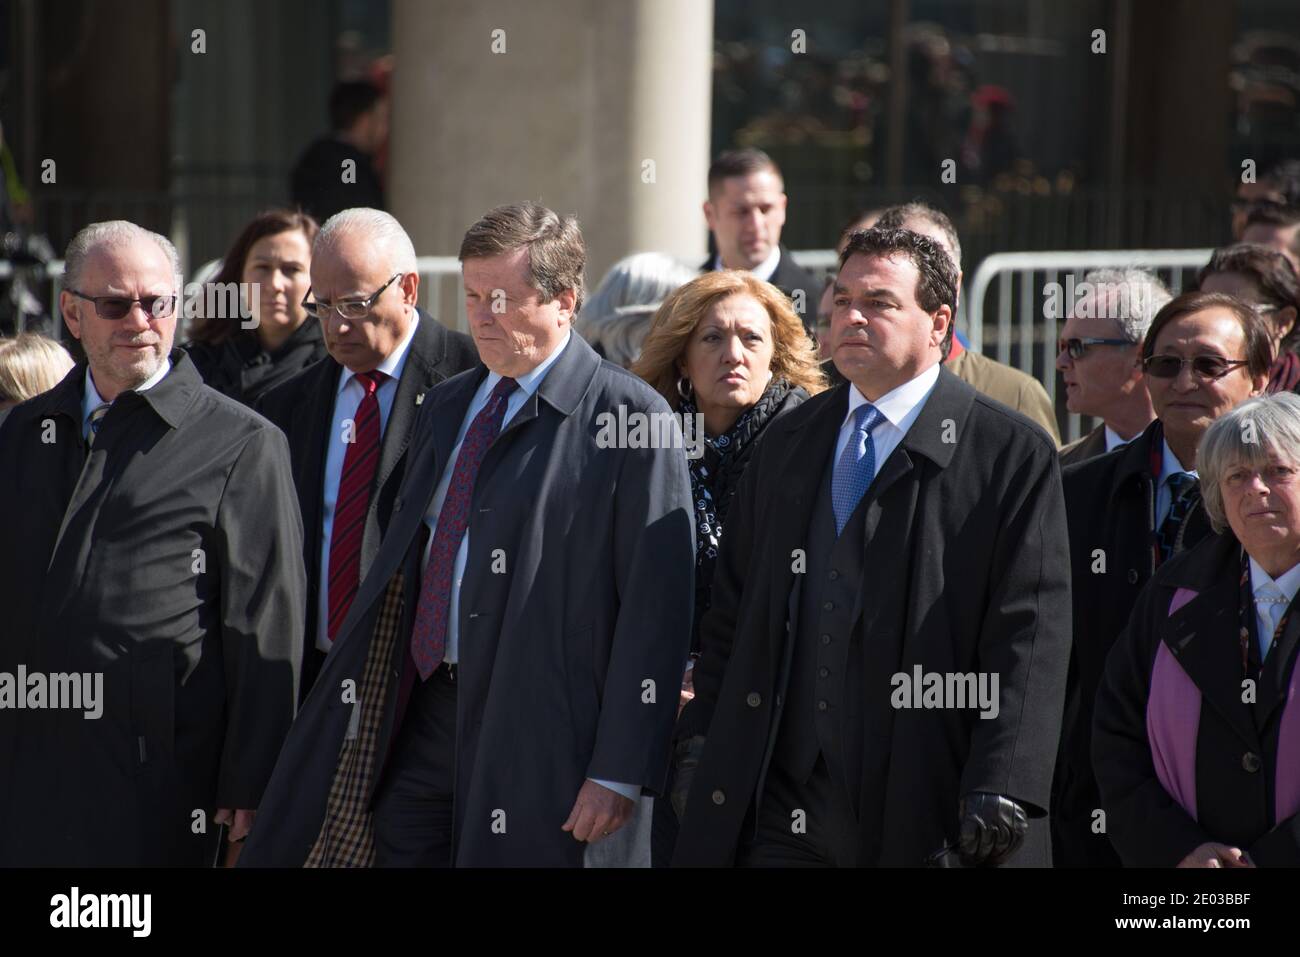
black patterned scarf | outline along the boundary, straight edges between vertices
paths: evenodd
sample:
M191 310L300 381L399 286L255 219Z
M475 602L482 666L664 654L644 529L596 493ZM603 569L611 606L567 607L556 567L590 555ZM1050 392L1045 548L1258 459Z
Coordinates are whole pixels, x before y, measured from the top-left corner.
M754 441L781 407L793 389L785 379L774 379L754 405L745 411L725 433L716 437L703 436L704 451L702 457L688 460L696 528L697 559L695 616L697 628L700 619L709 606L712 580L723 526L735 490L752 454ZM695 415L698 411L693 397L681 402L679 410L683 415Z

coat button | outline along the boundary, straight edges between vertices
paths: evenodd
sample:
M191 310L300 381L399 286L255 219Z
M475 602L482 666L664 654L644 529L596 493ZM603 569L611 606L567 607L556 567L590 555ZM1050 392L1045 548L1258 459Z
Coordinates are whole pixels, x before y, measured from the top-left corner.
M725 793L719 789L713 791L711 796L712 800L715 805L721 805L725 803Z
M828 601L823 604L823 610L827 612L833 611L835 607L833 601Z
M821 637L821 643L824 645L829 645L832 639L830 634L823 634Z
M757 708L761 703L761 697L759 693L755 692L750 692L747 696L746 700L748 705L752 708Z
M820 678L825 678L829 676L829 669L825 667L820 667L818 673Z
M1128 570L1127 579L1129 584L1137 584L1139 579L1139 574L1137 570L1132 568Z
M1253 752L1246 752L1242 758L1242 766L1245 771L1249 773L1255 773L1259 771L1262 765L1259 755Z
M817 705L818 710L824 712L828 710L828 702L824 700L820 700Z
M831 581L835 581L839 579L839 574L837 570L831 569L828 576Z

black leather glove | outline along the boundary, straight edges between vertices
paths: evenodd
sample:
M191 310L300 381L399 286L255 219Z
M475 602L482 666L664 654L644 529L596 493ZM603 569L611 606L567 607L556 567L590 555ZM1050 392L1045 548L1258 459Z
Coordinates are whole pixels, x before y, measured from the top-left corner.
M972 792L962 798L959 804L960 838L958 849L965 866L997 866L1007 861L1020 847L1026 834L1028 819L1025 809L1007 796L985 792Z
M679 821L683 818L692 781L704 749L706 738L702 735L696 735L678 742L674 751L674 778L670 796L672 807Z

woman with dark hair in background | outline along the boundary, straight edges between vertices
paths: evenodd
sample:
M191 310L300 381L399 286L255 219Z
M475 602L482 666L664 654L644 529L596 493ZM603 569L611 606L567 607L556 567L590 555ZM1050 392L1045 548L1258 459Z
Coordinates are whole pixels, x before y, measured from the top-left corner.
M250 406L265 392L327 355L319 323L309 318L301 304L310 286L311 245L319 229L316 221L304 213L277 208L257 215L241 232L222 261L218 275L204 286L204 308L217 307L193 322L186 349L207 385ZM237 283L238 297L225 293Z

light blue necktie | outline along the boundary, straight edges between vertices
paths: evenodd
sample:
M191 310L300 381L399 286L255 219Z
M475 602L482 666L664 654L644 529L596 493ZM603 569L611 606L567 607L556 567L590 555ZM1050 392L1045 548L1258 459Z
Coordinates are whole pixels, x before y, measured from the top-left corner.
M874 478L876 465L874 444L870 433L883 419L883 415L869 403L864 403L855 410L855 427L835 467L832 483L832 503L838 536Z

